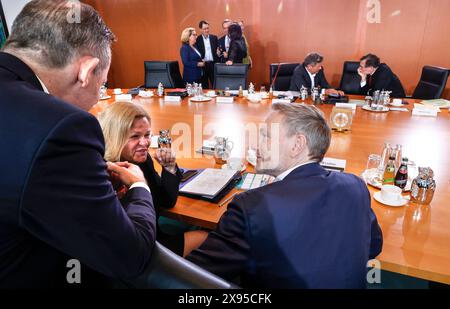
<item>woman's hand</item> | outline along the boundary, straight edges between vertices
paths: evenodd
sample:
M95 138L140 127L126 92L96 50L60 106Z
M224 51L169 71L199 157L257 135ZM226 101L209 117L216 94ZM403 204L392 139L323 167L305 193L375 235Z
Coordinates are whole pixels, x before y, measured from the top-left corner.
M176 165L176 155L174 151L170 148L157 148L155 158L159 164L169 172L175 175L177 170Z
M204 67L205 66L205 62L198 62L197 65L199 67Z
M230 60L225 63L225 64L229 66L233 65L233 62Z

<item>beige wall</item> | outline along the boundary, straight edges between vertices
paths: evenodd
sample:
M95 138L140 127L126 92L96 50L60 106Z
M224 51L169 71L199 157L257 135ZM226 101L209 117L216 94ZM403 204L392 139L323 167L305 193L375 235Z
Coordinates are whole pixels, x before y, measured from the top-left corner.
M420 76L422 66L426 64L450 68L450 20L448 16L450 9L450 0L381 0L381 23L367 23L367 0L164 0L85 0L100 11L119 39L114 48L114 58L109 80L115 87L133 87L143 83L143 60L179 60L180 36L182 29L189 26L196 27L201 19L206 19L211 23L212 33L221 36L221 21L225 18L244 19L246 23L246 32L255 66L250 73L250 80L258 84L269 82L268 67L271 62L300 62L309 51L318 51L325 56L325 70L328 80L337 87L340 79L343 61L357 59L364 54L370 52L377 54L389 65L400 78L408 93L412 93ZM450 98L450 86L447 86L445 97Z

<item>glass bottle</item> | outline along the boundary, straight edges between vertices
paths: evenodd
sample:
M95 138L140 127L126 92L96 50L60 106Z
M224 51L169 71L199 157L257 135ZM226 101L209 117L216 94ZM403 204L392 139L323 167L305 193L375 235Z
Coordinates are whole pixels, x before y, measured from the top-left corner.
M269 99L273 99L273 87L271 86L269 90Z
M407 168L408 162L408 158L403 158L400 166L395 177L394 185L402 189L404 189L406 186L408 179L408 166Z
M385 142L383 152L382 152L380 164L379 169L380 174L384 172L386 165L390 156L391 156L392 152L393 151L390 143L389 142Z
M243 96L243 89L241 84L239 87L239 91L238 95L241 99Z
M395 158L394 156L390 156L383 175L383 185L394 185L395 179L395 165L394 160L395 162Z

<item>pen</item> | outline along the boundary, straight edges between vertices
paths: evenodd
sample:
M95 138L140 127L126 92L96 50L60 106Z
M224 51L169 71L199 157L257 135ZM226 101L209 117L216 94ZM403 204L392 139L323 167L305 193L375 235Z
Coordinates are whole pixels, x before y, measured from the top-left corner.
M236 195L240 193L238 192L236 192L234 193L226 199L219 204L219 208L220 207L224 205L228 202L232 200L231 199Z

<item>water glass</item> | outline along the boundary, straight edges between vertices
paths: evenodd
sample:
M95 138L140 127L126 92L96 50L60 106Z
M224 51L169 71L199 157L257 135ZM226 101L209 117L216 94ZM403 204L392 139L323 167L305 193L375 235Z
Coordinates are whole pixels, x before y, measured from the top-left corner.
M377 154L370 154L368 158L366 169L367 170L378 170L379 167L381 162L381 156Z

